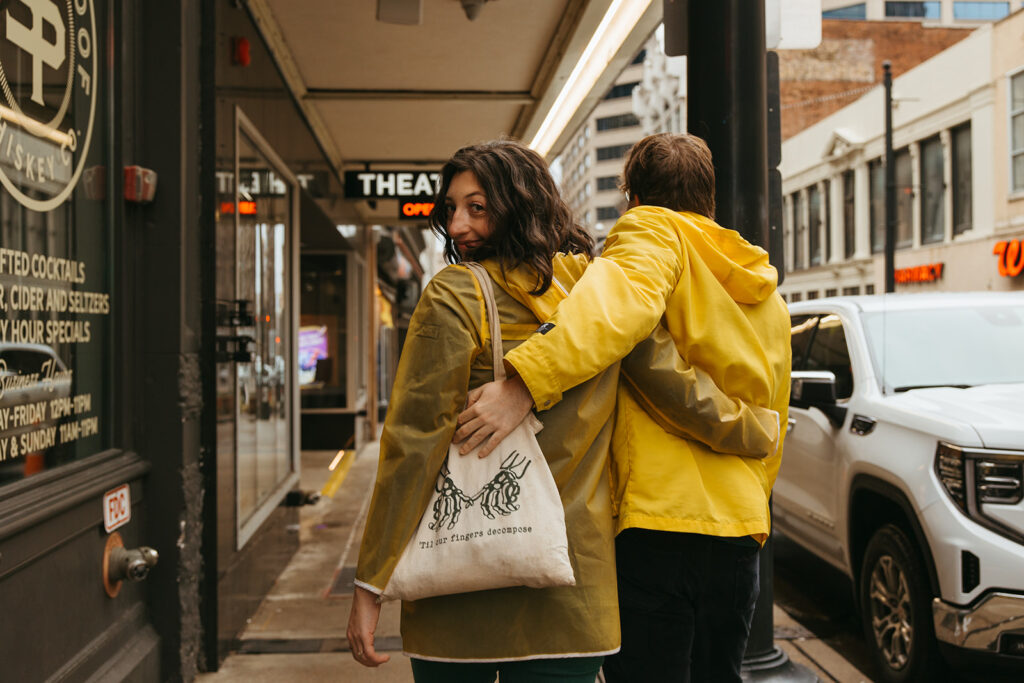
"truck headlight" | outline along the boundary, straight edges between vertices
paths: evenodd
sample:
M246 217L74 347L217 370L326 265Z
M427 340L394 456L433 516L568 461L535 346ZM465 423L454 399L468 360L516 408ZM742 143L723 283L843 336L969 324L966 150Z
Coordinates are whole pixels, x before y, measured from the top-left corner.
M966 448L939 441L935 456L935 468L936 474L944 489L956 506L965 514L989 529L1018 542L1024 542L1024 534L984 514L980 506L984 504L996 504L1013 505L1024 499L1024 451L1013 451L978 448Z
M947 493L962 512L967 513L965 488L965 463L962 449L943 442L939 442L935 460L936 472Z

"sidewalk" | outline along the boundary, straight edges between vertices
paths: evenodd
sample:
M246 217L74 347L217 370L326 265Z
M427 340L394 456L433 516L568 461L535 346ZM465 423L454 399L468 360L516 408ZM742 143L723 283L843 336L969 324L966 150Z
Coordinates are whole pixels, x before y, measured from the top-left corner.
M377 636L378 650L391 655L391 661L374 670L361 666L350 657L345 635L351 599L351 583L376 470L379 444L373 443L356 452L347 452L333 472L327 470L335 456L335 452L307 451L302 454L302 490L325 491L319 503L301 509L300 548L240 637L239 645L217 672L198 676L199 683L272 683L329 681L399 683L413 682L409 660L401 654L398 602L385 603ZM872 680L775 606L774 617L776 644L796 663L809 669L824 682L859 683Z

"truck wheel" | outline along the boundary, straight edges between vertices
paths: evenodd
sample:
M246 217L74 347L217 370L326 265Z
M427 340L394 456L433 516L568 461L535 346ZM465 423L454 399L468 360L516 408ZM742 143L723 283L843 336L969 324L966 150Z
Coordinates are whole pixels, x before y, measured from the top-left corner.
M887 524L877 529L867 545L860 575L860 605L866 640L883 680L892 683L934 680L937 657L929 581L917 551L905 533L895 525Z

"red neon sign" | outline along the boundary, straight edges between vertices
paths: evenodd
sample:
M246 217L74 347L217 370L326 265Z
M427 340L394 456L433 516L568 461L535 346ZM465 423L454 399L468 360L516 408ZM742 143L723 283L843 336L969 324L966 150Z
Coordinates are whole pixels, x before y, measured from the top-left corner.
M897 283L928 282L932 282L941 278L944 266L943 262L923 265L895 270L894 276Z
M240 215L256 215L257 213L256 201L239 201L238 203ZM223 214L234 214L234 202L222 202L220 206L220 212Z
M427 202L403 201L401 204L401 215L406 218L423 217L429 216L434 206L434 202Z
M1024 240L1007 240L998 242L994 245L993 254L998 255L998 271L1001 276L1008 277L1015 277L1024 271Z

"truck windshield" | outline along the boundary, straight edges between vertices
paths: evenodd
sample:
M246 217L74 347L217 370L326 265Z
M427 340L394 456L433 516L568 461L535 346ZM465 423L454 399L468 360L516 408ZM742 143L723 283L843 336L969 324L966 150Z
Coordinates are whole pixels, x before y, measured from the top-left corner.
M967 387L995 383L1019 383L1024 381L1024 305L979 305L869 312L863 314L864 326L876 371L886 391L900 391L933 386Z

